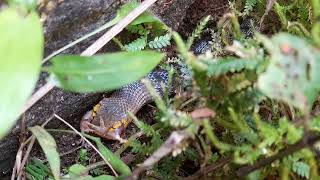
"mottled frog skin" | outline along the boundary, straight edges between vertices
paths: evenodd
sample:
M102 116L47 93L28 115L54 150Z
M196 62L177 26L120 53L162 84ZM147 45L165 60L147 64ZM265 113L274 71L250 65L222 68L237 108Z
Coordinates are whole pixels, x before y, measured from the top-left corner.
M127 141L123 139L120 136L131 121L128 115L128 112L137 113L141 108L141 107L150 102L154 100L153 99L144 83L140 80L132 83L120 89L115 91L110 97L104 98L90 111L86 113L83 117L81 121L80 127L83 132L92 133L104 138L112 140L117 140L121 142ZM164 94L162 83L166 88L168 81L168 72L165 70L156 70L149 73L144 79L149 80L156 91L162 98Z

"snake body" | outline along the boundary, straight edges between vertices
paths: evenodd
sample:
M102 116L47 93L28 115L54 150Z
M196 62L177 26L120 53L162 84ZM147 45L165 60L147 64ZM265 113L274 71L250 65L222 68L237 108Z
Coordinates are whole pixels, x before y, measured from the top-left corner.
M90 132L98 135L107 139L121 140L120 135L131 121L128 116L128 112L137 113L141 108L141 107L150 102L153 101L153 97L149 92L145 84L140 80L125 86L120 89L115 91L110 97L104 98L96 105L94 109L88 112L83 118L81 124L81 130L85 132ZM163 98L164 92L162 84L166 86L168 83L168 72L165 70L159 69L161 70L155 70L149 73L144 79L149 80L156 91Z
M103 105L100 109L100 112L96 116L101 116L106 118L117 119L122 119L127 116L127 112L137 113L140 109L143 106L147 103L150 103L153 99L148 90L145 84L140 80L132 83L114 92L111 97L103 99ZM149 80L155 89L157 93L162 97L164 93L162 87L161 89L161 84L167 85L168 81L168 74L166 70L157 70L149 73L145 78L145 79ZM105 117L109 115L111 117Z

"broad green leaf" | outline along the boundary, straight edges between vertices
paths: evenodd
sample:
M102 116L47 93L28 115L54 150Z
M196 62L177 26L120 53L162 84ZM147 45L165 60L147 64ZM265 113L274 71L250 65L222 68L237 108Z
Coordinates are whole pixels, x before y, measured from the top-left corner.
M0 106L0 140L4 137L15 123L18 117L19 112L27 99L32 92L39 75L43 50L43 34L41 24L38 15L34 12L30 12L30 14L23 14L12 8L1 10L0 15L0 82L1 86L0 97L1 101Z
M53 74L58 86L70 91L81 92L91 92L113 90L121 87L141 78L153 69L161 60L164 56L164 54L150 51L141 51L139 52L124 52L86 57L71 55L58 56L53 59L53 65L48 68Z
M306 112L310 109L316 97L320 91L320 53L304 40L300 38L284 33L277 34L270 40L273 45L273 49L269 50L271 55L270 63L265 73L261 74L258 80L258 86L264 94L265 93L268 97L279 99L299 108Z
M57 151L57 147L56 143L54 139L46 130L39 126L33 126L35 127L31 127L30 129L33 134L37 139L40 145L46 156L50 166L52 173L56 180L59 180L60 178L59 173L60 175L60 160L59 155Z
M95 142L98 148L101 153L110 163L114 169L116 171L120 173L120 175L127 176L131 174L131 170L122 160L106 147L103 145L100 139L101 138L98 138L86 135L86 137L90 139Z

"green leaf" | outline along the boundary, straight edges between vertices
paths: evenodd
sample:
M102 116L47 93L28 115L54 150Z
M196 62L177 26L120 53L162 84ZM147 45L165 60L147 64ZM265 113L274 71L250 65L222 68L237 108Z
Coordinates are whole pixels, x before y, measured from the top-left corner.
M150 51L140 51L138 52L124 52L100 55L89 57L84 57L73 55L68 55L56 57L53 60L53 65L49 67L49 71L52 72L58 84L58 86L68 90L79 92L90 92L114 90L141 78L153 69L161 60L164 56L164 54Z
M60 175L60 160L59 155L57 151L57 147L56 143L54 139L46 130L39 126L33 126L35 127L31 127L30 129L33 134L37 139L40 145L46 156L50 166L52 173L56 180L59 180L60 178L59 173Z
M124 46L126 51L135 52L135 51L139 51L143 50L146 46L146 42L147 40L146 36L142 36L144 37L141 37Z
M43 179L48 178L53 179L52 175L51 177L51 172L48 166L44 164L44 162L40 160L35 158L31 158L30 162L29 162L25 168L25 170L28 176L33 178L34 179Z
M149 42L148 44L151 49L159 49L170 45L171 35L172 34L168 33L162 36L159 36L155 37L155 39L154 40Z
M39 75L41 65L41 61L43 49L43 37L41 24L39 18L35 12L31 12L30 14L20 14L14 7L0 11L0 78L1 90L0 97L1 101L0 106L0 140L4 137L15 123L22 107L29 96L32 92Z
M126 176L131 174L131 170L122 160L106 147L103 145L100 139L101 138L98 138L86 135L86 137L90 139L95 142L98 148L101 153L110 163L114 169L122 175Z
M292 166L292 168L293 172L297 173L300 176L304 178L309 179L310 173L310 166L304 162L300 161L296 161L298 162L294 162Z
M320 53L304 40L300 38L284 33L280 33L271 39L273 46L272 50L269 50L271 55L270 63L265 73L261 74L258 80L258 86L261 90L264 93L271 98L279 99L299 108L306 112L310 109L314 101L320 90Z
M244 10L244 15L249 15L250 12L252 12L255 6L259 0L246 0Z

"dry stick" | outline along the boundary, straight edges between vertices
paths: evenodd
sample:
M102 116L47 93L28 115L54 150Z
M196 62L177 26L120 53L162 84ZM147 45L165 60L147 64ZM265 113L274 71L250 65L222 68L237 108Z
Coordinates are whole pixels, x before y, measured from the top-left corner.
M61 121L65 124L70 128L77 134L92 147L101 157L106 163L113 172L115 175L116 176L118 177L118 175L115 170L114 170L112 166L109 162L100 152L90 141L86 138L77 130L67 122L59 116L56 114L54 114L54 118L55 117Z
M118 34L128 25L136 18L149 8L152 4L153 4L158 0L145 0L136 8L132 11L124 18L117 24L114 26L109 30L101 37L97 40L90 46L84 51L80 54L83 56L90 56L94 54L114 37ZM48 82L43 86L29 98L19 115L23 114L26 111L31 107L45 95L55 87L55 85L50 82Z
M18 175L17 180L20 180L22 176L22 172L23 172L22 170L26 163L31 152L33 146L35 142L35 139L37 139L33 136L32 136L28 147L25 154L23 161L21 163Z

